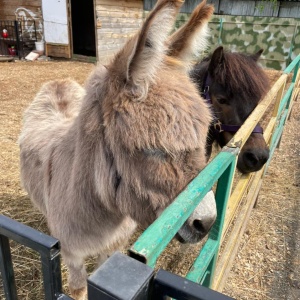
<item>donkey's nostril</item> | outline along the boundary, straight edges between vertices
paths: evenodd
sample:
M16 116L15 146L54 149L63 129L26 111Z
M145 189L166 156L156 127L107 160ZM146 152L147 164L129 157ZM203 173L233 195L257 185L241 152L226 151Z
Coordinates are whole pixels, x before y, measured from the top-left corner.
M203 225L203 224L199 219L198 221L197 219L193 221L193 225L195 229L199 232L203 232L202 233L207 231Z
M265 149L261 150L259 149L255 149L257 150L250 151L250 150L246 151L241 155L239 156L237 166L239 170L240 171L245 174L251 172L255 172L261 169L264 164L265 164L269 157L269 149Z
M264 165L266 163L269 158L269 149L265 149L267 150L262 151L261 157L261 161Z
M254 154L250 152L246 152L244 156L246 160L248 163L249 164L253 165L253 166L257 164L259 160L257 156Z

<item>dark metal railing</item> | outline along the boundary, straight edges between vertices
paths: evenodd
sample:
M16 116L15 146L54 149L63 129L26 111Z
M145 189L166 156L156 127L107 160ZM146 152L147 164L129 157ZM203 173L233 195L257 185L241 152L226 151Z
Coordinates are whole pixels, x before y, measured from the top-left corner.
M6 300L13 300L17 299L17 293L11 253L10 249L9 240L13 240L18 243L30 248L39 253L41 258L43 279L45 294L45 299L49 300L60 299L71 299L62 293L61 267L60 262L60 248L59 241L52 237L42 233L30 227L2 215L0 215L0 270L1 272ZM66 298L61 298L63 296Z
M202 286L187 279L164 270L160 270L156 273L151 267L116 251L101 267L97 269L93 275L88 279L88 299L103 299L107 300L124 299L132 300L143 299L164 300L170 297L175 299L194 300L227 300L234 299L225 295Z
M156 273L154 269L130 257L116 251L109 259L88 278L88 299L93 300L99 299L114 300L112 299L141 300L161 300L167 297L172 297L177 299L194 300L227 300L234 299L197 284L182 277L173 274L163 270L160 270ZM61 269L60 262L60 245L58 240L52 237L42 233L30 227L2 215L0 215L0 269L2 277L5 296L5 300L14 300L18 299L9 239L30 248L39 253L41 258L43 279L45 295L45 300L72 300L69 296L65 295L62 291Z
M198 284L179 276L171 273L164 270L159 270L154 278L153 287L153 292L152 299L159 300L165 300L167 296L177 299L196 300L194 299L203 300L229 300L234 298L229 297L225 295Z
M0 20L0 56L16 56L20 59L24 57L29 53L35 48L35 43L37 40L36 28L34 19L31 21L30 28L28 26L23 20L16 21L4 20Z

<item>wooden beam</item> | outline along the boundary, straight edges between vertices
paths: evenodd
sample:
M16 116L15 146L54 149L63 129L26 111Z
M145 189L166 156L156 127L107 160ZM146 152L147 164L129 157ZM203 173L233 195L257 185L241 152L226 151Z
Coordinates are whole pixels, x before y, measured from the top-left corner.
M255 202L261 186L262 182L261 176L262 176L264 169L263 167L261 170L255 173L253 182L250 189L248 194L246 203L243 207L239 213L239 217L236 221L231 231L230 236L220 254L215 272L214 280L212 285L212 289L216 290L221 292L223 290L226 280L227 279L238 250L242 237L249 221L253 206Z
M247 190L253 180L253 173L249 174L243 174L237 183L236 186L233 191L229 200L228 199L227 211L225 219L223 233L222 240L222 244L224 240L224 237L227 233L230 226L234 218L243 198L247 193ZM274 116L269 122L264 132L264 138L267 144L269 144L276 123L276 119Z
M262 117L274 99L278 92L286 82L287 78L287 74L282 74L262 101L258 105L251 114L227 145L229 147L235 148L237 147L242 148L256 125Z

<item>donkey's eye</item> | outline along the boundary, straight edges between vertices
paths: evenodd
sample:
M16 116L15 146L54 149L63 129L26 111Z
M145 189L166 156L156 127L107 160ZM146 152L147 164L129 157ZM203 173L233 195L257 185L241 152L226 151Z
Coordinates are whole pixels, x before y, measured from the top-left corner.
M228 104L228 100L225 98L217 98L218 103L221 104Z

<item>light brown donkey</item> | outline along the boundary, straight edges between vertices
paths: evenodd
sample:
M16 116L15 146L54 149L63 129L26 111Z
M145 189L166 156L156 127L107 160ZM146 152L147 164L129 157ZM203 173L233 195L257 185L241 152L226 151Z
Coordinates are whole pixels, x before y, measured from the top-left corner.
M205 149L206 137L211 118L210 110L199 95L196 87L189 78L186 68L194 48L193 40L200 34L205 40L207 23L213 12L213 7L203 2L197 8L191 21L195 28L187 27L185 35L175 34L168 40L168 36L183 1L160 0L148 16L138 34L130 39L107 67L99 65L87 81L85 90L72 80L53 81L44 85L24 115L24 125L20 136L21 176L23 185L38 208L45 214L51 234L60 240L63 258L69 270L69 287L73 297L80 300L86 292L86 272L83 261L90 255L104 255L130 236L137 224L147 227L206 165ZM216 217L214 213L203 221L204 232L197 232L198 225L188 230L193 221L186 223L182 238L194 242L200 239L209 229Z

